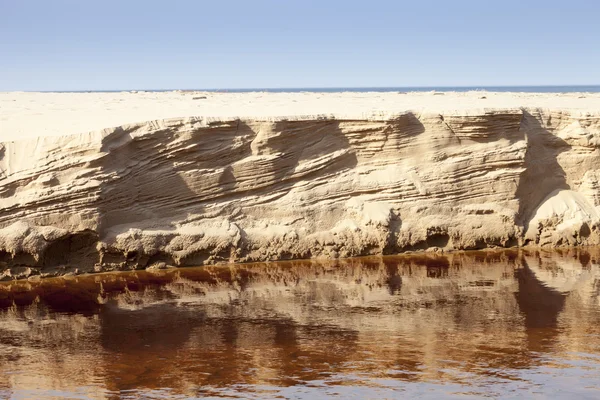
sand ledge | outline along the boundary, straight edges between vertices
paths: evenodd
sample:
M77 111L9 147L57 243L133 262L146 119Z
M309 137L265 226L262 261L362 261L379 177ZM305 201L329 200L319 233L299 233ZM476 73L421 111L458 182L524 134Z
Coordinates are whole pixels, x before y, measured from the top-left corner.
M447 93L443 95L383 93L305 94L216 94L178 93L170 93L0 94L2 152L0 158L0 260L5 279L81 272L305 258L332 258L426 250L454 250L522 246L575 246L600 244L600 94L567 94ZM235 118L253 110L254 117Z

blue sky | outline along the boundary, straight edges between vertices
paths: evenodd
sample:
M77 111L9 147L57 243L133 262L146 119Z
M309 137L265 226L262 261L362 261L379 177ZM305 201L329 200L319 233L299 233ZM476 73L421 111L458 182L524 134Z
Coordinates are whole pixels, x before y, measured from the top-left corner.
M137 0L0 0L0 90L107 90L132 89L328 87L518 85L600 84L600 0L476 0L435 1L431 0L398 1L256 0L169 1Z

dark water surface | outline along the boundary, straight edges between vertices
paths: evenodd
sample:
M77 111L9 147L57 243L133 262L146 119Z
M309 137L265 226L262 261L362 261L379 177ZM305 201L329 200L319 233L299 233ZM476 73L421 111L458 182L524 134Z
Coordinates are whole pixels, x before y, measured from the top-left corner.
M106 274L0 284L0 398L29 399L142 399L227 397L250 398L478 398L482 396L509 398L600 398L600 249L557 252L503 251L356 259L336 262L303 261Z

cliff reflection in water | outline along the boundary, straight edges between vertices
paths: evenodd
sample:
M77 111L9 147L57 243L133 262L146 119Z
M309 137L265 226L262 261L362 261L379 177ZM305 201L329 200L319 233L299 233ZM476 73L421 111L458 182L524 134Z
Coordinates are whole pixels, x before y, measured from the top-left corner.
M600 388L600 250L561 252L504 251L428 256L370 258L333 262L301 261L99 275L1 284L0 290L0 397L58 398L79 396L83 398L198 397L211 395L265 398L271 396L311 398L326 396L388 398L400 393L411 395L493 395L554 394L598 396Z

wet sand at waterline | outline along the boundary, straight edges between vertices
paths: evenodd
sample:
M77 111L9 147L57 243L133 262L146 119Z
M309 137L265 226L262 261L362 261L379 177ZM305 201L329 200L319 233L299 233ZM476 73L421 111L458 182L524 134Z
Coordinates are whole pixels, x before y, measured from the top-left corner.
M462 398L497 397L508 398L598 398L600 394L600 249L584 249L564 251L493 251L458 253L447 255L397 256L330 261L297 261L104 274L8 282L0 284L0 397L20 399L82 398L105 399L238 397L243 398Z

